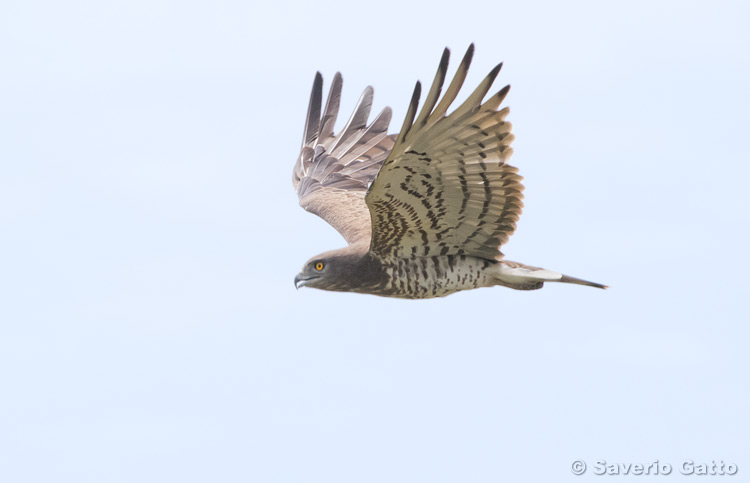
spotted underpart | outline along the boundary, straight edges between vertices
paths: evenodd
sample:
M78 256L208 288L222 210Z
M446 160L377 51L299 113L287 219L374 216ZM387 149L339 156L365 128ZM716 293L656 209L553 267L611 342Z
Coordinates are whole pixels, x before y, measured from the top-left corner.
M394 263L384 266L386 277L386 282L378 291L377 295L383 295L408 299L442 297L458 291L491 286L496 284L495 275L497 262L493 262L463 255L443 256L420 257L411 259L397 259Z

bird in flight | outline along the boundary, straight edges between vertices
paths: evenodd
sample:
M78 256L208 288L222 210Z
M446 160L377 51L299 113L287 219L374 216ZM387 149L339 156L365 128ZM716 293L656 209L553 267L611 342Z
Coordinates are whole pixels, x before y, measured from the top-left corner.
M432 85L419 112L421 85L417 82L402 128L397 135L387 135L392 112L387 106L368 124L374 89L366 87L346 125L334 135L342 88L341 73L335 75L323 110L321 73L315 75L304 131L301 152L293 170L293 183L302 207L329 222L345 239L349 246L320 254L309 260L295 278L295 286L412 299L441 297L463 290L499 285L519 290L536 290L546 282L571 283L603 288L607 286L572 277L553 271L506 260L500 250L515 230L522 209L523 187L517 168L506 163L512 152L511 124L505 120L509 109L498 109L510 88L506 86L483 102L503 64L498 64L460 106L448 113L465 80L475 49L471 44L441 99L450 53L446 47Z

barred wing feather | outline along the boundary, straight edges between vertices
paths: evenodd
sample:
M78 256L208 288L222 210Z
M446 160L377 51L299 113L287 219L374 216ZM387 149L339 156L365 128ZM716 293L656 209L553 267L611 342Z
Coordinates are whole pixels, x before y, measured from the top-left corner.
M468 255L491 260L502 259L500 248L514 231L522 209L523 185L515 167L505 164L512 152L510 145L513 140L510 123L505 121L509 109L498 110L510 87L505 87L482 103L502 65L494 68L462 105L446 116L447 111L462 86L473 55L473 44L468 50L442 100L438 101L447 70L449 51L445 50L437 74L420 113L416 115L420 94L420 84L416 86L401 132L365 198L371 214L372 227L371 252L382 259L447 255Z

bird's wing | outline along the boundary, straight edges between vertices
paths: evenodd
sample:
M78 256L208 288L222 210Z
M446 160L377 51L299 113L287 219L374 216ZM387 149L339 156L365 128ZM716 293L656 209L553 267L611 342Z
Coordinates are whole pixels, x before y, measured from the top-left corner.
M324 110L321 114L323 76L317 72L314 82L310 100L301 151L293 170L293 182L301 207L321 217L330 224L351 244L360 241L369 242L371 230L370 214L364 202L365 193L394 144L395 136L388 136L387 131L391 116L390 108L386 108L367 126L373 98L373 88L367 87L361 96L350 119L337 135L333 132L338 112L343 80L339 72L335 75Z
M468 50L444 96L438 104L448 64L449 50L445 49L434 81L418 116L417 112L421 85L417 83L403 126L391 151L365 198L372 220L371 252L382 258L396 258L464 254L492 260L502 259L500 248L514 231L522 208L522 184L516 168L505 163L512 152L511 124L504 121L509 109L497 110L509 89L509 85L482 103L502 65L496 66L461 106L446 116L447 110L456 97L463 83L473 55L473 44Z

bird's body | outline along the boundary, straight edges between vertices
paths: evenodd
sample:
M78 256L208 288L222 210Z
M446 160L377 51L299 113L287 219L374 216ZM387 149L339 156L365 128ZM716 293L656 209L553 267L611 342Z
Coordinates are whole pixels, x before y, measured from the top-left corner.
M601 285L565 276L558 273L505 260L495 261L464 255L453 255L407 258L400 258L385 262L372 255L367 246L350 246L319 255L315 260L327 260L328 265L332 262L345 265L347 269L330 278L325 290L360 293L407 299L422 299L446 296L459 291L500 285L519 290L534 290L542 287L545 280L581 284L605 288ZM297 276L295 284L309 285L316 277Z
M386 277L388 281L382 294L393 297L410 298L428 298L445 296L458 291L490 286L495 285L493 276L497 269L498 262L491 261L464 255L447 255L444 256L420 257L411 259L398 259L393 263L385 266Z
M327 253L315 258L330 260L347 258L348 270L334 278L338 283L334 282L329 285L328 290L352 292L411 299L442 297L458 291L495 285L500 263L464 255L454 255L408 258L400 258L384 262L371 254L367 246L353 246Z
M500 69L498 65L460 107L445 115L463 83L474 51L471 45L442 99L440 95L447 70L449 51L445 50L436 76L419 116L416 112L421 90L418 82L400 134L387 136L391 109L385 108L370 125L366 124L372 101L372 88L366 88L350 120L337 135L332 134L340 99L342 80L337 73L321 116L322 78L318 73L313 88L301 153L295 167L293 181L303 207L325 219L342 234L350 246L319 255L306 263L294 284L329 290L413 299L439 297L463 290L500 285L521 290L539 289L546 281L583 284L602 288L606 286L566 276L556 272L504 260L499 248L512 234L521 211L523 187L517 169L505 163L512 153L511 124L505 121L509 109L497 110L508 91L508 86L481 103Z

